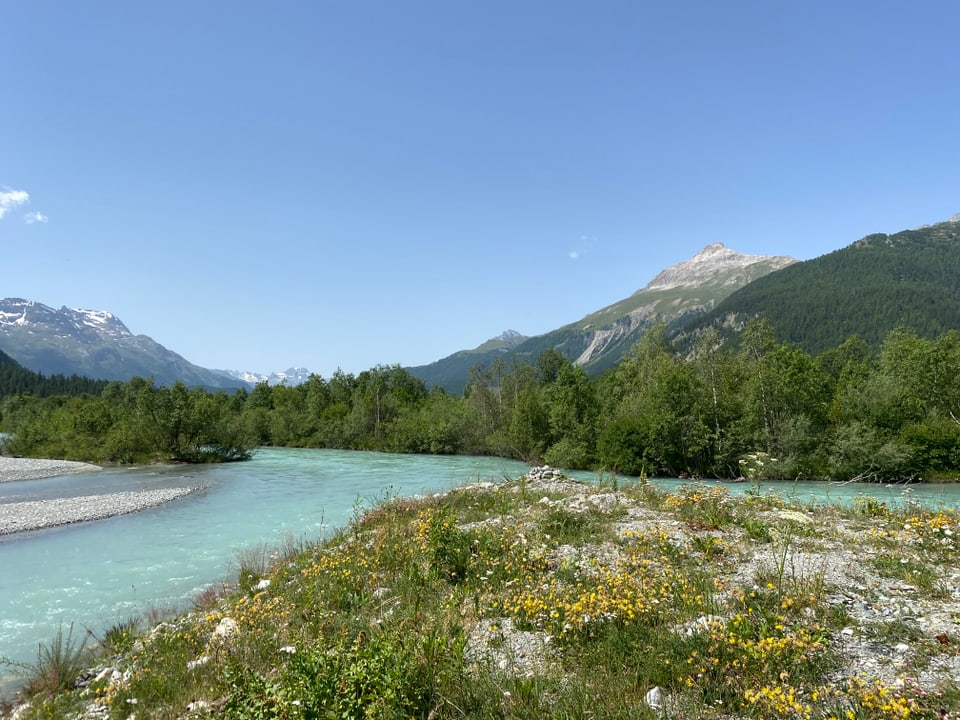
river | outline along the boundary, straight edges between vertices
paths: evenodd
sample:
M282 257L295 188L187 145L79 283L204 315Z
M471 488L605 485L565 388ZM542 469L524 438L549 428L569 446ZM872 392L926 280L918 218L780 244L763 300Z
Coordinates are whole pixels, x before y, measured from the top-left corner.
M96 473L0 484L0 503L131 490L189 486L199 490L182 499L137 514L0 538L0 656L23 662L35 661L38 643L49 641L61 625L66 630L73 622L75 638L89 630L96 634L118 621L147 614L154 610L185 609L202 590L231 580L240 552L293 542L317 540L349 522L353 515L389 496L432 493L474 481L516 478L529 468L523 463L495 458L452 456L418 456L346 451L262 448L250 462L203 466L159 466L107 469ZM905 498L902 487L800 483L762 486L764 492L774 489L803 501L843 501L864 492L894 503ZM908 497L928 505L960 506L960 484L950 485L914 485ZM14 679L0 665L0 693L8 695ZM654 480L657 486L679 487L681 480ZM597 480L594 473L574 473L580 480ZM750 484L729 485L733 493L746 491Z

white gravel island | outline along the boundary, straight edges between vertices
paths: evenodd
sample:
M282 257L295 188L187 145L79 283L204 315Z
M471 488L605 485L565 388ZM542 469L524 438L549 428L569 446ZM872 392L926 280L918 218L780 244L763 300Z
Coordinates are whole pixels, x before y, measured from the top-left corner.
M0 503L0 535L4 535L111 517L136 512L168 502L194 492L198 488L178 487L164 489L121 492L46 500ZM0 456L0 482L21 481L101 470L98 466L79 462L8 457Z

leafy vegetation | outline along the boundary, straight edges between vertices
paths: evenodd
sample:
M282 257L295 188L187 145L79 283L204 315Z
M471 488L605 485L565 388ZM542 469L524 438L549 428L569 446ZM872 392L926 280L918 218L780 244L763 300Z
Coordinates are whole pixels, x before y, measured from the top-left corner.
M494 362L489 369L474 368L463 396L453 396L427 386L400 366L377 366L356 376L337 371L329 380L316 375L297 387L261 385L230 396L182 386L158 388L143 379L108 384L99 395L42 398L15 394L0 400L0 429L15 435L6 451L27 455L105 461L244 459L257 444L440 454L490 454L563 467L607 470L616 474L702 477L895 481L957 477L960 466L960 331L951 331L929 340L900 327L888 333L877 353L856 335L817 357L777 340L770 324L757 320L744 331L738 348L722 343L718 333L708 332L684 355L671 343L663 325L652 327L618 367L595 379L554 349L540 354L535 364Z
M943 718L960 709L955 639L931 629L952 621L950 600L917 584L905 608L874 594L891 586L883 566L875 576L866 560L896 547L912 578L921 569L941 583L953 583L960 523L952 512L885 505L808 508L771 496L732 497L722 488L692 484L671 495L639 482L617 489L531 475L515 481L459 489L441 497L387 500L323 543L243 557L236 586L200 599L196 609L150 628L127 622L108 633L101 658L78 688L68 681L53 692L29 682L21 720L76 715L165 719L219 717L235 720L342 718L771 718ZM752 541L745 527L771 527L770 540Z
M24 394L6 397L0 405L1 426L14 434L3 445L4 453L99 462L127 463L156 461L203 462L242 460L250 457L254 443L240 422L240 396L229 397L223 393L211 394L201 389L190 390L179 382L170 387L156 387L150 381L136 378L126 383L108 382L100 395L37 397Z

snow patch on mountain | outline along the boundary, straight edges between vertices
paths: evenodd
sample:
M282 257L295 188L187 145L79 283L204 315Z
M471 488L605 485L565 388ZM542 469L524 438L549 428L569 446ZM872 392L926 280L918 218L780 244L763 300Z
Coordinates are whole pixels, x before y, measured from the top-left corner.
M68 336L80 332L94 333L98 338L114 340L133 336L128 328L112 313L104 311L62 307L57 309L32 300L27 300L20 298L2 298L0 302L0 330L3 326L53 334L57 336Z
M225 370L221 371L229 376L255 386L265 381L270 386L282 385L291 386L297 386L307 381L313 373L306 368L298 367L292 367L282 371L276 371L266 374L245 371Z

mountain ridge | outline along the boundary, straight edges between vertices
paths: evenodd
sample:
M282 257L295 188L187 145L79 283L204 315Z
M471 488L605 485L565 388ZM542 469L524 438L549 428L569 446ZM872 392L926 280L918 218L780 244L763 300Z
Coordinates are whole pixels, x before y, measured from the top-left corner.
M648 284L627 297L555 330L521 340L510 347L490 353L482 350L490 341L473 350L462 350L428 365L406 368L409 372L431 385L439 385L449 392L462 392L468 380L471 368L478 365L487 367L495 355L532 362L544 351L554 349L591 372L597 373L617 363L650 326L661 320L668 323L688 314L705 312L730 293L764 275L795 263L796 259L785 256L746 255L726 247L722 242L709 244L694 256L658 272Z
M188 385L216 389L238 389L246 386L225 374L197 366L145 335L134 335L116 315L107 311L63 307L56 309L36 301L19 298L1 298L0 303L0 348L27 369L47 375L81 375L90 379L126 381L135 376L152 377L157 384L167 385L179 380Z
M678 335L681 340L691 338L710 325L729 335L755 317L768 319L780 340L791 343L814 355L838 346L854 333L869 345L877 348L889 331L901 325L928 339L950 330L960 330L960 218L950 220L890 234L874 232L830 253L792 265L775 274L767 275L737 290Z

